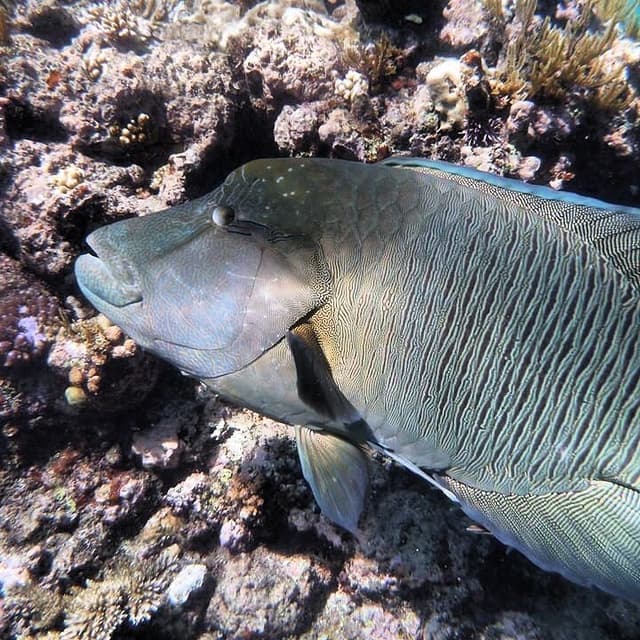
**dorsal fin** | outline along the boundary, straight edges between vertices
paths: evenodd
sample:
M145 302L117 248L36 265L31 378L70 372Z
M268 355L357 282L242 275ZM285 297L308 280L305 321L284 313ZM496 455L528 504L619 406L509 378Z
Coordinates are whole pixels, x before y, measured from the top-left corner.
M393 158L383 161L385 165L402 167L445 179L493 198L506 204L526 209L557 225L593 247L634 285L640 291L640 209L626 206L610 204L597 199L566 192L558 192L546 186L535 185L444 162L415 158Z

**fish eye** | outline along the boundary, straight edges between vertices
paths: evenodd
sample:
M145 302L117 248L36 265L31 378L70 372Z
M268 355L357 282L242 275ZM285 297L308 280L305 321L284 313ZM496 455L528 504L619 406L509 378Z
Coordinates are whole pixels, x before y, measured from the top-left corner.
M232 207L225 205L218 205L213 209L211 217L213 222L216 226L227 226L235 220L235 213Z

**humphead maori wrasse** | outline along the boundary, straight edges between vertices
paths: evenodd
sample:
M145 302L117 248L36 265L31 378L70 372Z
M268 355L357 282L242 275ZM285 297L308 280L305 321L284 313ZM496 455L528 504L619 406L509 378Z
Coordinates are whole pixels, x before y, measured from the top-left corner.
M96 255L82 255L75 264L78 284L91 303L144 347L231 400L295 426L303 472L324 514L347 529L355 532L367 489L367 448L382 451L440 488L480 525L545 569L634 601L640 599L640 211L420 159L395 159L373 166L319 159L274 159L254 161L233 172L220 187L200 199L145 217L126 220L98 229L87 238Z

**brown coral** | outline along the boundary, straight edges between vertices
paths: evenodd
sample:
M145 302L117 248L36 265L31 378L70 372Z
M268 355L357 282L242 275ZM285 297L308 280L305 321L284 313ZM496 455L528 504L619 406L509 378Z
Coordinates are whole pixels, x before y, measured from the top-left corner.
M73 601L73 607L69 608L70 614L67 621L65 629L60 636L61 640L110 640L114 632L124 620L126 615L123 605L126 600L126 593L123 585L118 582L99 582L88 580L85 588L80 590Z
M20 363L31 362L44 354L60 323L60 308L57 301L40 282L22 269L19 263L0 253L0 366L10 367Z
M65 629L60 636L61 640L110 640L116 630L126 622L134 626L149 620L158 609L165 597L165 591L175 570L176 562L176 550L170 547L156 556L149 558L139 558L126 555L120 556L107 571L103 580L87 580L86 587L77 589L68 600L66 610L69 612Z
M369 89L373 94L380 93L388 82L395 76L402 67L404 63L405 52L393 44L387 35L383 33L379 38L368 44L357 43L347 44L342 52L343 62L346 66L363 74L369 81Z
M124 406L138 403L154 385L157 375L157 362L139 350L133 340L126 338L121 329L113 324L104 316L100 315L64 324L57 335L48 358L48 365L67 378L69 385L64 394L69 405L80 405L90 401L94 407L120 409ZM135 389L135 395L130 389Z

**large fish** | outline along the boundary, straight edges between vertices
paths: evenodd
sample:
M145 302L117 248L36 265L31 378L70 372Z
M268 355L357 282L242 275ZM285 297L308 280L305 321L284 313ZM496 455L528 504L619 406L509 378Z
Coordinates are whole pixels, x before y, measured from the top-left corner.
M233 401L295 426L303 472L324 514L345 528L355 532L367 490L367 448L384 452L444 491L473 519L541 567L633 601L640 598L640 211L421 159L396 159L372 166L318 159L276 159L254 161L233 172L220 187L200 199L145 217L126 220L96 230L86 240L97 255L82 255L75 264L78 284L91 303L146 348Z

